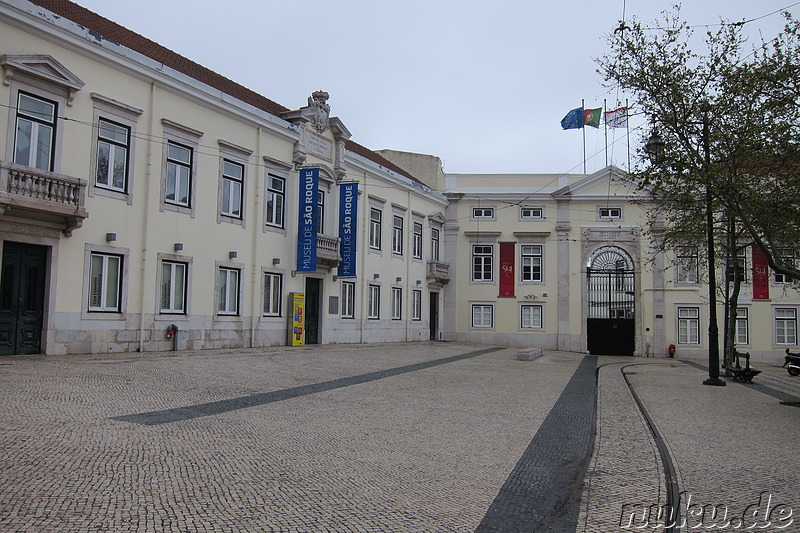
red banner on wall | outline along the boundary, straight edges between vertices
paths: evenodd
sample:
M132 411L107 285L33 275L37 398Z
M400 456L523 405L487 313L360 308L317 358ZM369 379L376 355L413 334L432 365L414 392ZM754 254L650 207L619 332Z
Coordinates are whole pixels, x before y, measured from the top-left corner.
M752 285L753 291L752 299L756 300L764 300L769 299L769 270L768 261L764 253L756 246L752 246L752 275L753 281Z
M515 257L515 242L501 242L499 252L499 262L500 266L499 273L499 297L515 297L515 277L514 273Z

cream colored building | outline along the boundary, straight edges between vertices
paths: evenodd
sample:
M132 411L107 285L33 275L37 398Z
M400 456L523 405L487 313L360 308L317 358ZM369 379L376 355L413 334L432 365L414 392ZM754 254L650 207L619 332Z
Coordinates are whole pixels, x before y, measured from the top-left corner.
M613 166L590 175L488 175L446 174L438 157L385 150L375 152L354 142L343 121L330 115L329 95L317 90L304 105L290 110L70 2L49 0L0 0L1 141L5 147L0 164L0 238L3 256L0 283L0 353L68 353L250 347L288 344L293 338L293 295L302 293L305 343L349 343L452 340L586 352L662 357L675 344L678 356L705 359L708 348L708 306L697 252L688 247L669 254L655 253L645 227L640 192ZM773 275L766 281L770 295L755 297L750 277L739 300L738 345L757 361L778 361L785 347L796 348L799 298L794 286ZM304 178L312 168L319 175L316 185ZM310 218L317 219L316 232L302 226ZM750 252L740 259L753 272ZM303 261L313 248L316 259Z

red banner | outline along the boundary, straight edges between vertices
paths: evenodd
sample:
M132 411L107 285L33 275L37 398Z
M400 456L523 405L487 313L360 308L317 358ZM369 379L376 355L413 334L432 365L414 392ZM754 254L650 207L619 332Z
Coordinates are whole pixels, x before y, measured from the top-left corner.
M753 280L752 284L754 300L765 300L769 299L769 280L770 276L767 258L758 246L752 246L752 276Z
M515 257L515 242L500 242L499 257L500 261L499 278L499 297L515 297L515 277L514 273Z

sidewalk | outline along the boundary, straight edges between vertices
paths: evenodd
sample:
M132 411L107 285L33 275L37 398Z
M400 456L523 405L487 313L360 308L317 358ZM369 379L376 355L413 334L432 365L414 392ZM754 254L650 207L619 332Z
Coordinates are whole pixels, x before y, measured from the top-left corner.
M727 387L703 386L707 372L682 361L663 359L629 359L600 357L598 363L598 427L593 458L585 480L578 531L601 532L646 530L664 531L652 514L649 522L644 516L651 506L665 506L667 485L659 451L644 417L637 408L623 377L624 372L664 441L677 475L680 513L676 531L717 530L800 531L800 476L793 456L800 442L800 408L779 402L800 400L800 379L793 378L778 366L764 366L752 385L725 379Z

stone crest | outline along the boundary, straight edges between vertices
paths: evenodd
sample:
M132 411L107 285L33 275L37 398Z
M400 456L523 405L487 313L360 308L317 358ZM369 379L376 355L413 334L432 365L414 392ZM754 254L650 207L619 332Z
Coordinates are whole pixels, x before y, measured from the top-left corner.
M310 115L310 121L315 130L321 134L327 131L330 111L330 106L327 102L329 95L326 91L319 90L312 93L312 94L308 99L308 109L312 112Z

